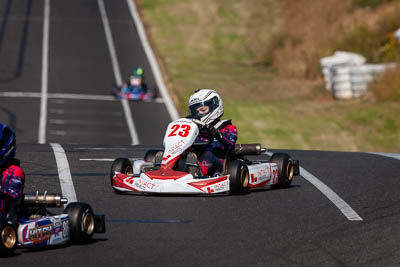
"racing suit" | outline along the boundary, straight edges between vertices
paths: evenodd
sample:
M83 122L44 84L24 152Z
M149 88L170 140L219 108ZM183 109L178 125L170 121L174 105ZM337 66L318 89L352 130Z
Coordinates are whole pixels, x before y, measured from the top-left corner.
M213 138L212 143L206 147L200 157L199 165L204 176L208 175L212 175L223 172L223 160L225 153L229 152L234 150L238 134L235 126L231 124L230 119L225 121L220 121L214 126L216 131L214 134L200 134L200 141L209 140Z
M23 191L24 183L24 178L25 178L23 170L18 166L18 164L13 162L14 163L9 163L7 167L2 167L0 171L1 176L0 193L0 218L4 217L7 215L10 205L19 198Z

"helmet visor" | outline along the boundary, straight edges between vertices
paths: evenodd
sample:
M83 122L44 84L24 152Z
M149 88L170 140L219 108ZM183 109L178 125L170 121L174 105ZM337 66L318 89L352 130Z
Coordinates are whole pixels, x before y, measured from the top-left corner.
M190 105L189 109L190 111L190 115L200 118L201 118L213 112L218 106L218 99L217 97L213 97L213 98L206 101L205 101Z

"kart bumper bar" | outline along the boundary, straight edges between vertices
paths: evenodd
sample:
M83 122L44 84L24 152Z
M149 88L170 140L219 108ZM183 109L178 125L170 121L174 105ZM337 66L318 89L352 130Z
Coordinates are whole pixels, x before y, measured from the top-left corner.
M106 231L105 219L105 215L94 215L94 233L105 233Z

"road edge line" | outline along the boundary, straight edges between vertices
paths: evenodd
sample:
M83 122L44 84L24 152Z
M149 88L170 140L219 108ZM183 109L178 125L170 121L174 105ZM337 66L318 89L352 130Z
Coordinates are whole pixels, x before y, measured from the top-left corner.
M122 79L120 70L117 56L113 40L112 34L105 7L104 0L97 0L98 5L106 37L107 44L109 49L109 51L111 58L114 75L117 84L120 85L122 84ZM123 108L129 131L131 138L131 145L137 145L140 143L136 129L134 124L132 115L131 110L129 104L126 99L121 99L121 104Z
M41 96L40 113L40 117L38 135L38 144L46 144L46 135L47 113L47 104L48 98L47 100L48 88L48 63L49 41L49 36L50 22L49 24L50 16L50 0L45 0L44 5L43 30L42 53L42 63L41 86Z
M372 152L366 152L369 154L377 155L385 157L387 157L395 159L400 160L400 154L394 153L388 153Z
M304 168L300 167L300 175L309 182L313 185L324 195L339 209L348 220L353 221L363 221L363 220L348 203L347 203L336 193L324 183L316 177L306 170ZM269 152L264 153L270 156L273 154Z
M155 57L153 50L149 44L148 39L136 7L136 4L131 0L127 0L127 2L130 12L138 33L140 39L146 55L148 59L157 84L159 90L166 106L168 112L172 120L176 120L180 118L179 114L169 94L166 86L163 80L159 65Z

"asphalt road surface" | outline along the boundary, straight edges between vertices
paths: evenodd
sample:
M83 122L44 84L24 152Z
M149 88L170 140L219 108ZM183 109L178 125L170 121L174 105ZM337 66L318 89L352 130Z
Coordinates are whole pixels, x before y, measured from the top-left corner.
M55 247L35 250L20 248L12 258L0 258L0 266L152 266L400 266L400 196L399 192L400 164L399 155L313 151L286 151L301 162L302 176L296 177L290 188L282 190L267 189L240 196L144 196L115 194L110 186L109 175L112 160L117 157L142 158L147 149L160 146L165 127L171 119L163 103L128 103L139 138L139 145L132 146L124 110L119 100L94 100L53 97L48 99L46 135L46 144L38 144L41 107L43 22L45 1L24 1L0 0L0 92L14 92L37 93L22 97L0 96L0 121L11 125L16 129L19 143L17 155L26 174L25 192L61 192L60 179L54 152L50 143L60 143L67 158L77 200L89 203L97 214L106 214L107 233L95 235L91 244ZM64 1L51 1L50 10L48 94L107 96L115 78L97 0L76 1ZM106 0L105 6L110 24L122 76L126 77L135 65L144 66L149 84L156 86L125 1Z

